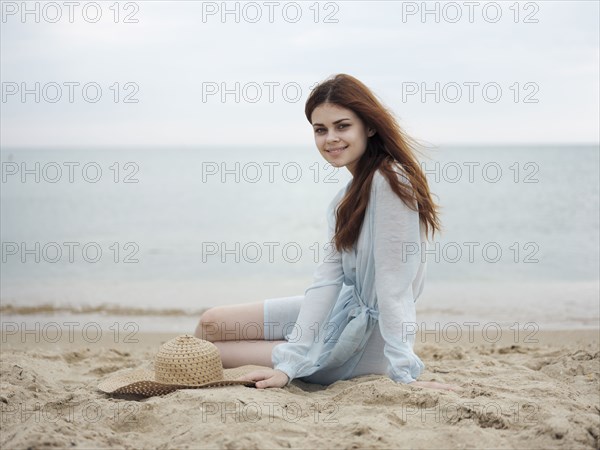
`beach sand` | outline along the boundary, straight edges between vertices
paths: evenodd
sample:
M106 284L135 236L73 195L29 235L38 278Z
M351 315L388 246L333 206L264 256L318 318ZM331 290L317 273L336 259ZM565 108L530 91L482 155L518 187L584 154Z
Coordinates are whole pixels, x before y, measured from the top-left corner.
M496 343L477 335L452 342L434 335L417 336L416 351L427 367L420 379L456 384L465 389L461 392L439 391L397 384L385 376L372 375L335 383L327 387L295 381L287 388L263 390L241 386L179 391L160 397L112 397L95 389L100 379L120 370L147 364L163 343L177 334L136 334L133 342L124 342L125 337L105 334L97 343L64 333L57 343L45 339L35 342L36 335L3 334L0 373L1 449L86 448L182 448L258 449L263 448L532 448L599 448L600 418L600 368L598 330L538 331L532 340L506 329Z

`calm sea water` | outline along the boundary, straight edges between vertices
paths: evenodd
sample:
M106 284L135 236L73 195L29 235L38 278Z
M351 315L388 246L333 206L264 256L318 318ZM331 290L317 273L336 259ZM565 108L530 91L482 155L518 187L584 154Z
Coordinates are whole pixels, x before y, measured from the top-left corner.
M248 148L79 149L75 150L3 149L1 195L1 300L4 311L22 315L24 306L71 309L116 307L134 312L170 309L196 311L208 306L260 300L264 298L303 294L322 255L326 237L325 209L333 196L351 179L347 170L328 167L313 148ZM552 323L585 326L598 321L599 233L599 148L592 146L490 146L482 147L445 147L429 150L421 160L436 199L441 207L444 232L429 246L427 284L419 306L434 315L454 314L458 317L506 313L506 321L526 310L528 318L543 314Z

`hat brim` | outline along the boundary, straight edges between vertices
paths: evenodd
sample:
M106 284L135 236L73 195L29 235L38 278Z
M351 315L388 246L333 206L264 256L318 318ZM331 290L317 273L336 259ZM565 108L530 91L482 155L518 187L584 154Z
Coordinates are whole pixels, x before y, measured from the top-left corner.
M160 383L155 378L155 374L153 370L145 369L137 369L125 371L111 376L99 383L98 388L100 391L111 394L131 394L147 396L163 395L181 389L198 389L212 387L240 385L255 387L255 381L241 381L235 379L256 370L268 369L266 366L246 365L237 368L227 369L223 369L223 380L205 383L197 385L184 385Z

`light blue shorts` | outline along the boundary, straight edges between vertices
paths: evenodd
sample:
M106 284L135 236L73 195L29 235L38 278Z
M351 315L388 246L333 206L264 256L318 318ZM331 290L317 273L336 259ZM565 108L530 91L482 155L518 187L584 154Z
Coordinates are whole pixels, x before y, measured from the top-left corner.
M305 377L307 381L322 384L329 384L338 380L352 378L363 375L372 374L387 375L388 363L384 355L384 348L385 342L382 338L378 322L373 329L372 333L355 368L349 374L344 366L331 370L327 373L319 372L313 376ZM294 325L299 313L304 295L298 295L289 297L273 298L264 300L264 332L265 340L288 340L289 335L294 333Z

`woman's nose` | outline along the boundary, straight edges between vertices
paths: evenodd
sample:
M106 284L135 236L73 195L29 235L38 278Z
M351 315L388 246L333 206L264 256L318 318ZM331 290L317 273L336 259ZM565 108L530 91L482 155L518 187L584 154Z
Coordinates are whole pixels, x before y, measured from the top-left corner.
M327 135L327 142L335 142L339 141L339 137L333 132Z

